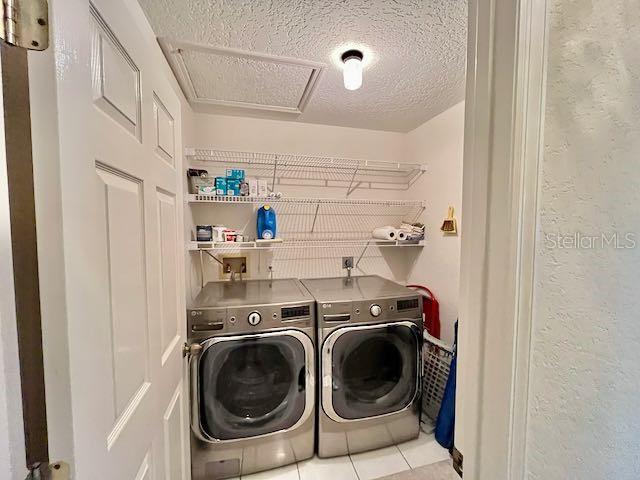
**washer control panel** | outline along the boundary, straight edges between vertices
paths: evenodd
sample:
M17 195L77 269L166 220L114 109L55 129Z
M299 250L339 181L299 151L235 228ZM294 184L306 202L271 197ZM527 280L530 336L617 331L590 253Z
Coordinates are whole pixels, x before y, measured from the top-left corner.
M259 312L255 311L254 311L250 313L249 314L247 318L248 323L252 326L257 326L262 320L262 318Z

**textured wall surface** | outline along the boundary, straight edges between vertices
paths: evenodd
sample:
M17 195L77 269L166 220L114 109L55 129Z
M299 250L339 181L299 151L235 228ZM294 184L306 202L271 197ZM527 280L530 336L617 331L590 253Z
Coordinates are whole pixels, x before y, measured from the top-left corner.
M427 246L412 267L408 282L428 286L438 298L440 305L440 316L442 328L442 338L449 343L453 342L455 322L458 316L460 256L460 236L445 235L439 230L449 205L454 206L459 229L462 227L461 218L463 150L464 136L464 103L460 103L427 122L407 135L408 153L411 161L423 163L427 166L427 172L411 189L408 193L410 197L423 198L428 206L423 218L428 231Z
M640 269L640 1L552 0L545 133L546 147L541 182L540 231L536 267L536 283L527 460L529 479L637 480L640 474ZM562 244L556 234L570 236ZM574 234L583 235L576 248ZM618 233L617 244L607 244Z
M467 0L349 0L233 0L139 0L158 36L166 36L174 39L322 62L328 66L305 112L296 119L305 122L407 132L462 100L464 96ZM199 62L196 76L199 80L209 79L210 84L228 82L222 90L236 99L245 97L259 103L271 101L278 91L287 99L299 83L282 83L276 75L271 80L257 71L262 77L261 98L255 98L255 88L251 89L251 82L235 82L237 75L229 68L211 68L210 62ZM354 92L343 88L341 54L351 48L358 48L364 52L364 87ZM200 81L200 90L216 91L214 87Z

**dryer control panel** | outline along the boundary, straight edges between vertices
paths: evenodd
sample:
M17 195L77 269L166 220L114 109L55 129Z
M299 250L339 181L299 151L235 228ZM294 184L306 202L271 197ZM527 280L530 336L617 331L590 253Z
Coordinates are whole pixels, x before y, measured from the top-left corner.
M302 328L314 326L315 313L314 302L298 304L270 305L239 307L217 307L187 310L187 319L188 337L192 339L201 339L222 334L247 333L291 326Z
M318 302L317 306L318 312L318 321L321 328L325 326L329 327L341 323L383 322L404 319L410 319L421 318L422 314L421 303L418 296L413 298L389 299L382 298L369 300L326 302Z

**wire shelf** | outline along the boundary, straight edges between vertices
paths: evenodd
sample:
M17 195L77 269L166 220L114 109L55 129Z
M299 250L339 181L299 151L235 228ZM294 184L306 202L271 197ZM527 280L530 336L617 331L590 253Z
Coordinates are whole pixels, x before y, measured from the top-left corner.
M271 189L277 184L298 184L302 181L319 181L326 186L346 186L349 194L358 188L381 189L407 189L426 171L422 164L344 158L321 156L233 151L227 150L187 148L185 152L186 158L192 162L205 163L213 163L223 168L243 168L248 171L249 176L271 180Z
M308 204L317 205L366 206L395 207L415 208L424 209L424 202L420 201L389 200L371 199L347 199L325 198L295 197L279 197L259 196L255 197L249 196L222 196L199 194L188 194L187 199L189 203L220 203L243 204Z
M230 251L253 250L305 249L310 248L353 247L424 247L424 241L410 242L389 241L374 239L367 240L285 240L278 242L201 242L193 241L188 243L188 251Z
M248 210L236 210L232 213L228 211L214 210L205 214L220 223L229 225L229 221L245 225L252 223L257 205L270 204L276 212L278 220L278 236L284 240L333 242L348 241L366 242L371 240L372 231L380 226L391 225L398 227L403 223L416 223L425 209L424 203L419 201L383 200L362 200L315 198L295 198L285 197L281 198L257 197L219 197L207 195L192 195L188 195L188 201L194 205L209 206L245 205ZM251 238L255 237L255 232L242 229L244 234Z

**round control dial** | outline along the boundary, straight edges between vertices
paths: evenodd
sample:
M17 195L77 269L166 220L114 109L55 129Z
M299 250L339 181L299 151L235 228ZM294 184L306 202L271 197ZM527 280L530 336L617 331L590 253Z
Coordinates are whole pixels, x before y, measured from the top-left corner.
M248 323L253 326L254 326L258 325L261 321L262 319L260 313L256 312L251 312L248 316Z
M372 304L370 307L370 314L374 317L378 317L380 316L382 312L382 308L377 304Z

